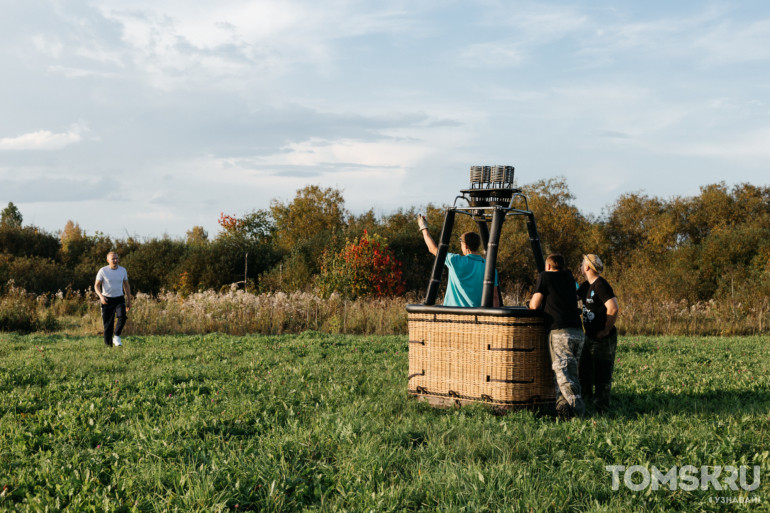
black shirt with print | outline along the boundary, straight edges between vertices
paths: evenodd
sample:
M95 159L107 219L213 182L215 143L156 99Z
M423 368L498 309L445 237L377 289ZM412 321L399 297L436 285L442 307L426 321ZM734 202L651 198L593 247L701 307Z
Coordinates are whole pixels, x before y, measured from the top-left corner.
M604 329L607 321L607 311L605 303L616 296L612 288L604 278L600 276L591 284L587 281L580 286L577 291L578 298L583 301L583 324L586 335L595 339L598 333Z
M541 293L544 297L544 312L550 323L549 329L581 328L580 313L575 294L575 279L569 271L547 271L540 274L535 288L535 293Z

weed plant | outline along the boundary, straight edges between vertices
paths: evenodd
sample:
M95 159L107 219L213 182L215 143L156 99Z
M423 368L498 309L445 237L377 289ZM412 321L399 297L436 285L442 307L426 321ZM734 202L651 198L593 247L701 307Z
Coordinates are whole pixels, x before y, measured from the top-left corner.
M50 331L60 328L55 313L45 308L46 296L37 296L17 287L11 281L5 294L0 295L0 331L27 333L35 331Z
M286 294L282 292L257 295L238 290L226 293L202 292L184 297L175 293L164 293L155 298L139 294L129 314L131 321L126 325L128 334L201 334L217 332L238 335L253 333L273 334L296 333L313 330L331 333L362 334L401 334L406 332L407 322L405 308L406 300L402 298L370 298L365 300L351 301L335 295L325 299L313 294L300 292ZM92 330L101 329L101 319L92 317Z
M407 333L406 304L422 302L422 298L417 296L345 299L335 293L327 298L308 292L251 294L240 289L217 293L209 291L188 294L164 291L156 296L139 293L134 300L125 333L129 335L154 335L223 333L232 335L300 333L309 330L338 334L398 335ZM646 303L620 296L621 314L617 325L621 334L659 335L664 334L693 335L750 335L766 333L770 327L770 309L765 301L756 301L760 307L749 308L741 303L714 300L692 304L662 301L651 308ZM73 335L97 335L102 329L98 301L93 291L71 291L37 295L31 294L11 284L0 297L0 331L52 331L58 329ZM513 294L504 296L504 304L521 306L528 303L530 294L522 290L514 290Z
M126 336L124 348L105 349L99 337L0 334L0 511L476 511L761 511L770 510L767 479L770 438L770 367L764 338L621 337L612 408L609 414L564 422L522 410L498 417L483 406L438 410L407 396L408 341L402 336L347 336L307 332L297 335ZM622 485L614 491L608 465L655 467L664 471L674 466L760 466L763 481L756 491L653 489L634 491ZM714 497L752 499L750 504L712 502Z

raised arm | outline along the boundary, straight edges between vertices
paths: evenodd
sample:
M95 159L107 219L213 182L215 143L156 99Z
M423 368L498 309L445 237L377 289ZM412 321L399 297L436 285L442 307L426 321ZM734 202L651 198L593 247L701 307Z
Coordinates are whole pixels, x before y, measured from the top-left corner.
M427 222L424 216L418 214L418 225L423 236L426 245L428 249L431 254L436 255L438 251L438 247L430 234L428 230Z

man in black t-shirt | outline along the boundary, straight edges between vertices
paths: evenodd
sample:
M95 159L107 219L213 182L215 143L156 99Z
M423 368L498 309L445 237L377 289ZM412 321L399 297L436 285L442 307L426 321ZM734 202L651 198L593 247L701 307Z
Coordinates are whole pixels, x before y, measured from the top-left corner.
M577 294L583 305L583 324L585 331L585 345L580 361L580 380L583 393L586 398L591 398L600 413L609 408L612 378L614 367L617 344L617 331L614 326L619 312L617 299L611 285L600 275L603 270L602 260L596 255L588 254L583 257L581 273L587 279L578 289Z
M561 418L570 418L576 415L583 417L585 410L578 373L579 361L584 341L584 337L575 293L576 283L571 273L566 270L563 255L553 254L546 259L546 272L540 274L528 308L537 310L542 308L550 324L549 339L549 346L556 383L556 411Z

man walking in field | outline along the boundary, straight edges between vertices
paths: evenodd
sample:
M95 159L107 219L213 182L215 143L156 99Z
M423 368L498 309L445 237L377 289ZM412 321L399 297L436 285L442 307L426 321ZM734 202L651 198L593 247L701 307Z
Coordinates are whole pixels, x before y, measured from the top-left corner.
M120 335L127 319L127 312L130 308L131 296L126 268L118 265L119 257L117 253L110 251L107 256L108 265L100 269L97 274L94 289L99 297L101 305L101 313L104 329L104 342L107 347L122 346ZM115 317L118 323L114 326Z
M581 384L584 396L593 399L597 412L601 413L609 409L611 386L618 338L615 324L619 311L617 299L611 285L600 275L603 270L603 264L598 255L588 254L583 256L580 273L587 279L578 289L577 294L583 305L583 323L586 338L579 369Z
M542 308L549 322L549 346L556 383L556 410L559 417L566 419L576 416L582 417L586 411L581 394L581 387L578 375L578 367L584 340L575 290L576 284L573 275L566 270L563 255L553 254L546 259L546 272L540 273L529 308L535 310Z

